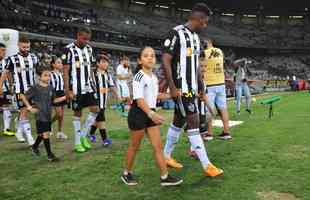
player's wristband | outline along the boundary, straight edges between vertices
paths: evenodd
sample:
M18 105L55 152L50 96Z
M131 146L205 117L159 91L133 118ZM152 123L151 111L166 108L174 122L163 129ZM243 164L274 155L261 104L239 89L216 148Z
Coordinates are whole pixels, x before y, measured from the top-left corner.
M148 114L147 114L150 119L152 119L153 115L154 117L155 112L151 110Z

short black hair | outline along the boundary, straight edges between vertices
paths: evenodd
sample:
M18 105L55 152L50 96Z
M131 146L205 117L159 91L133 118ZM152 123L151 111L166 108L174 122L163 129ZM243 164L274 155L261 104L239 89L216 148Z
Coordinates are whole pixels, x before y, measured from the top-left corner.
M213 13L209 7L204 3L197 3L197 5L196 3L192 9L192 13L196 12L200 12L205 14L207 16L211 16Z
M81 27L78 29L78 33L84 33L91 34L92 32L90 28L86 27Z
M22 43L30 43L30 41L27 36L23 35L22 34L19 38L19 42Z
M2 43L0 43L0 48L6 48L6 45Z
M41 66L37 68L36 71L36 73L40 78L41 76L43 73L43 72L47 71L51 71L50 67L45 66Z

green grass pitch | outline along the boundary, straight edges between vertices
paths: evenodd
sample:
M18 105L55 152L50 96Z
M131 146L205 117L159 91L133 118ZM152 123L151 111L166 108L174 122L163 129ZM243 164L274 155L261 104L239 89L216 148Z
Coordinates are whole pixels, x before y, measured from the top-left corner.
M135 162L135 170L139 183L137 187L129 187L123 184L120 179L123 163L123 157L127 147L129 133L127 128L126 119L121 117L114 110L107 110L107 124L109 136L114 140L111 148L103 148L99 142L93 145L93 149L83 154L77 154L72 151L73 138L72 115L71 111L67 110L65 116L65 133L71 137L67 142L59 142L52 135L52 146L55 154L62 158L60 163L49 163L46 159L45 153L42 143L41 148L42 154L40 158L34 158L26 144L17 144L14 137L8 137L0 136L0 200L90 200L94 199L165 200L200 200L204 199L215 200L251 200L260 199L264 200L279 199L291 200L298 199L310 200L310 94L305 92L298 93L280 93L283 99L275 104L275 114L271 121L267 118L268 110L265 106L258 104L259 100L252 105L254 113L250 118L246 112L242 112L240 116L235 116L233 101L229 105L232 120L241 120L245 123L232 129L233 140L229 141L216 140L206 143L209 156L214 164L224 169L224 176L212 179L204 177L200 163L188 157L187 153L189 145L184 133L175 149L174 156L185 166L182 171L169 170L171 174L183 177L184 183L180 187L164 188L159 185L159 172L155 165L151 147L146 137ZM166 118L166 124L170 123L173 111L160 111ZM161 127L163 143L168 125L164 125ZM220 128L215 130L216 134L220 132Z

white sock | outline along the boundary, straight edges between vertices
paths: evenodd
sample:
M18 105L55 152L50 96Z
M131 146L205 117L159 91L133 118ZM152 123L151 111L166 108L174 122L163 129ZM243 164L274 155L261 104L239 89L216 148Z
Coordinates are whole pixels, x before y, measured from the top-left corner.
M84 137L89 133L91 127L95 122L97 115L97 113L89 113L83 125L83 131L81 131L81 136Z
M23 136L23 128L22 121L21 120L17 120L16 126L17 124L17 130L15 135L18 141L24 141L25 140Z
M34 144L34 140L31 133L31 125L29 121L30 120L23 120L22 123L23 128L23 132L25 133L26 138L29 145L33 145Z
M73 122L75 137L75 145L77 145L81 144L80 139L81 126L80 117L73 117Z
M176 127L172 124L171 124L168 130L166 141L166 143L164 149L164 154L165 158L170 158L175 145L178 142L180 134L181 134L181 128Z
M188 137L192 147L194 148L195 152L197 155L204 169L206 169L209 163L210 163L205 147L202 139L200 134L199 133L199 129L195 129L191 130L188 130Z
M166 175L161 176L161 180L162 178L163 180L167 178L168 177L168 173L164 174Z
M10 129L11 120L12 116L11 112L7 109L4 109L3 112L4 128L4 130Z

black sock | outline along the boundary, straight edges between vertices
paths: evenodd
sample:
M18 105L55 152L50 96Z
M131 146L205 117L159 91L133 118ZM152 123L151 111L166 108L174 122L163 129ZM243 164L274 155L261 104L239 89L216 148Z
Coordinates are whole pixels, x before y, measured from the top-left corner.
M42 138L40 135L38 135L34 144L33 143L33 148L38 149L40 142L41 144Z
M125 112L125 103L122 102L121 105L121 111L124 112Z
M102 138L102 140L103 142L106 138L107 139L106 129L100 129L100 134Z
M97 129L97 127L93 125L92 124L90 131L90 135L94 135Z
M44 143L46 151L48 156L52 155L51 149L50 142L49 138L45 139L44 138Z

